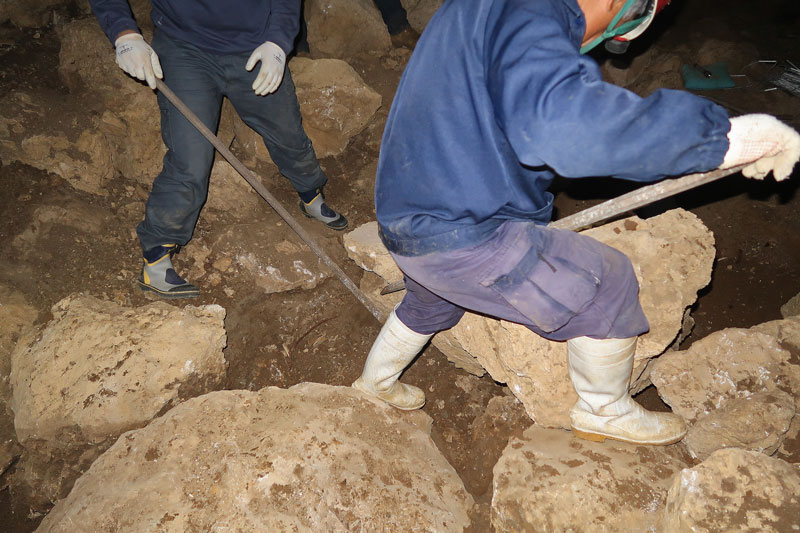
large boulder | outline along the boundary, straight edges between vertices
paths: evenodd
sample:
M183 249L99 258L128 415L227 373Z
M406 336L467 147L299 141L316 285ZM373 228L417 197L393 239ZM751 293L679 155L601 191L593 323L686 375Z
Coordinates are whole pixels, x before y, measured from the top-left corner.
M422 33L427 24L438 9L444 2L444 0L401 0L401 3L406 12L408 22L411 27L418 32Z
M185 402L143 429L124 434L78 481L69 496L57 504L37 530L43 532L220 530L263 532L286 531L463 531L469 524L468 512L473 502L453 468L447 463L430 438L431 419L421 412L404 413L349 388L306 383L285 390L272 387L256 391L219 391Z
M387 52L392 46L390 35L380 13L371 0L306 0L304 4L304 15L307 26L308 44L313 57L331 57L341 59L347 59L372 53L379 54Z
M671 352L658 359L652 367L651 378L663 400L692 425L687 445L697 457L705 457L717 449L734 446L773 454L786 438L796 438L800 424L796 421L790 425L800 404L800 366L796 362L800 347L800 315L787 319L770 322L749 329L731 328L716 332L693 343L688 350Z
M60 32L61 48L59 59L59 73L62 80L76 98L80 99L86 111L92 111L97 116L92 124L84 126L85 130L101 134L110 147L112 162L107 168L112 173L116 171L128 178L136 180L148 185L160 170L165 149L160 136L160 113L154 92L145 84L133 79L115 64L113 48L93 17L68 23ZM145 32L145 37L150 39L150 32Z
M647 383L647 372L650 360L665 352L681 333L685 310L696 301L698 291L709 283L715 252L713 235L696 216L682 209L677 209L646 220L632 217L589 230L584 233L625 253L632 261L640 287L640 301L650 323L650 331L638 339L634 373L634 386L639 387ZM434 337L433 344L458 366L479 375L487 371L495 381L506 383L525 406L528 413L539 425L569 428L568 410L577 398L569 379L564 343L547 341L521 325L467 313L455 327ZM352 232L346 241L349 255L388 280L402 279L402 275L385 260L376 260L381 251L374 237L363 231L354 237ZM364 290L387 312L401 299L401 294L379 295L381 285L365 276ZM365 253L352 251L359 248L366 249ZM377 258L364 259L373 253Z
M32 327L38 315L38 311L28 303L23 294L0 282L0 477L20 453L13 425L13 412L10 407L11 393L10 380L11 360L11 353L16 345L18 340L25 330Z
M705 461L697 466L683 470L674 480L667 499L663 531L674 532L690 531L701 533L712 533L722 531L759 532L786 532L800 530L800 468L779 459L770 458L761 453L736 449L717 451Z
M34 92L11 92L0 97L0 107L5 110L0 119L0 160L6 164L16 161L56 174L77 189L95 194L107 194L105 189L113 175L114 149L100 128L102 120L98 117L90 115L80 117L80 122L88 127L76 129L63 123L49 120L48 99L40 93ZM78 122L77 111L66 105L62 110L67 117L74 116Z
M541 428L536 426L527 429L520 439L512 439L494 469L494 485L491 520L496 532L545 531L593 532L598 531L662 531L661 524L663 509L672 478L691 463L679 447L647 447L609 441L602 444L577 439L565 431Z
M179 308L160 302L133 309L87 296L77 295L60 300L51 310L53 317L36 335L32 333L19 343L12 355L11 387L13 392L12 406L17 437L25 449L25 471L33 477L28 479L39 495L53 500L63 495L75 475L68 469L86 467L77 458L109 445L123 432L142 426L180 401L218 388L225 376L226 363L222 351L227 341L223 323L225 310L217 305ZM59 459L77 462L62 473Z

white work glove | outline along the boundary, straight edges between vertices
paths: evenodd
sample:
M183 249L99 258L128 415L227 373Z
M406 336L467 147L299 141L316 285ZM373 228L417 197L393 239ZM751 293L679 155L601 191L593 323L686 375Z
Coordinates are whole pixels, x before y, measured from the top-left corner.
M743 164L750 163L742 169L742 174L748 178L763 179L771 170L777 182L790 177L794 166L800 158L800 134L771 115L761 114L749 114L729 119L731 127L728 134L729 148L720 168L728 168Z
M256 94L263 96L273 92L277 89L281 82L283 77L286 58L285 52L276 44L268 41L264 43L255 49L249 58L245 67L247 71L252 71L258 61L262 63L261 68L252 86Z
M116 55L116 61L122 70L134 77L147 82L151 89L156 89L156 83L155 78L163 79L163 74L157 54L144 40L141 34L131 33L120 37L115 41Z

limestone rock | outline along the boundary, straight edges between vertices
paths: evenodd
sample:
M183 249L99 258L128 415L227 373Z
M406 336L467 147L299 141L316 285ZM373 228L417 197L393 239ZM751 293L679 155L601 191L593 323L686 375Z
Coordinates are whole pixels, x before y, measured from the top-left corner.
M87 296L75 295L64 299L52 307L53 319L34 336L20 342L12 355L11 387L13 392L12 403L16 433L30 463L40 462L46 464L68 456L77 463L75 456L94 446L106 446L124 431L142 426L177 402L218 387L225 375L225 361L222 353L226 340L223 322L225 311L218 305L179 308L160 302L133 309ZM70 480L62 477L40 487L47 498L58 498Z
M685 469L676 477L668 495L664 519L664 531L716 532L723 531L769 532L786 532L800 530L800 469L782 460L768 457L762 453L733 449L716 451L705 461L696 467Z
M783 318L788 318L791 316L800 315L800 293L792 298L785 304L781 307L780 311Z
M265 202L239 173L224 159L218 158L213 165L209 182L208 198L205 207L235 214L240 214L256 207Z
M689 464L678 447L647 447L609 441L601 444L578 439L565 431L540 428L535 425L526 430L521 439L512 439L494 469L494 484L491 520L496 532L541 531L609 531L675 531L660 529L663 508L672 478Z
M427 24L438 9L444 2L444 0L401 0L401 3L406 12L408 22L411 27L418 32L422 33Z
M313 57L328 57L347 59L369 53L383 53L389 50L392 45L390 36L380 13L371 0L307 0L304 4L304 15L308 30L308 44Z
M770 453L786 439L795 439L800 429L796 419L787 430L786 426L800 407L800 366L794 362L800 350L800 315L787 319L769 322L749 329L731 328L716 332L694 343L688 350L668 353L654 362L650 377L662 399L693 426L692 437L686 441L692 452L700 457L716 449L734 445Z
M792 353L783 346L781 340L775 336L754 329L729 328L712 334L693 343L688 350L671 352L656 361L651 373L651 379L658 389L659 394L678 414L693 423L734 399L750 397L756 393L780 390L800 399L800 366L792 363ZM799 325L800 316L784 320Z
M295 58L289 64L296 87L297 97L300 104L305 129L315 148L318 157L341 154L351 138L363 130L381 105L381 96L367 85L351 66L343 61L336 59L321 59Z
M402 281L403 275L381 241L378 232L378 225L376 221L367 223L344 235L343 241L349 257L363 269L377 274L388 283Z
M38 315L37 310L28 303L22 294L0 282L0 476L19 454L21 450L17 442L13 424L13 413L10 408L11 390L9 379L11 364L11 353L21 335L26 330L32 327Z
M757 451L772 455L779 449L789 429L796 412L794 399L788 394L777 391L755 393L751 396L731 399L720 408L701 418L690 428L683 442L694 456L702 461L718 449L733 447Z
M640 285L640 300L652 328L638 340L633 388L639 387L639 377L645 373L649 360L661 354L671 345L682 330L684 311L696 301L697 291L709 283L715 250L713 235L696 216L682 209L677 209L646 220L633 217L588 230L586 234L623 252L631 259ZM486 371L497 381L507 383L537 424L555 427L569 427L568 411L577 398L568 376L565 344L547 341L520 325L467 313L457 326L434 337L433 344L442 351L458 366L479 375ZM397 294L379 296L378 284L370 289L362 288L385 310L389 310L402 298ZM400 275L386 267L388 279L399 279ZM355 257L355 252L348 250L349 257Z
M77 189L96 194L106 194L104 188L113 176L112 148L103 134L97 127L100 123L96 117L89 122L94 126L80 131L58 125L53 125L46 120L47 112L44 102L36 93L11 92L0 98L0 105L5 111L0 118L0 160L6 163L17 161L58 175Z
M107 168L149 186L155 176L160 172L165 151L160 132L160 113L155 94L147 85L132 78L115 64L113 48L93 17L70 22L61 31L61 49L59 57L59 75L72 94L79 95L82 102L87 102L101 117L91 130L101 132L112 153L112 162ZM144 31L145 38L149 40L152 33Z
M185 250L194 263L187 275L191 279L218 285L225 277L235 276L238 282L257 287L267 293L282 292L298 288L312 289L328 276L329 272L315 253L308 248L285 223L277 220L278 215L265 213L258 222L242 223L222 228L205 246L200 238ZM211 262L211 270L206 268L206 262Z
M65 500L60 501L40 525L40 532L96 531L107 530L148 531L222 530L263 532L284 531L462 531L469 523L467 513L473 502L457 475L436 448L429 435L431 420L422 412L404 413L348 388L306 383L285 390L272 387L256 391L220 391L187 401L141 429L125 434L92 465Z

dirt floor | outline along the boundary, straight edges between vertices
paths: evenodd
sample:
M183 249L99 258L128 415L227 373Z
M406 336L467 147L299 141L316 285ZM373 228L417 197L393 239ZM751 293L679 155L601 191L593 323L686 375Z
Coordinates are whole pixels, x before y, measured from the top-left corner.
M106 198L78 192L56 176L18 163L0 165L0 281L18 290L40 311L39 323L47 321L50 306L67 295L82 291L137 307L149 299L134 286L141 259L133 230L142 212L123 208L134 200L144 203L148 190L120 175ZM725 327L747 327L780 317L779 307L800 291L800 235L795 228L800 220L800 168L791 180L777 185L772 179L757 183L736 175L639 212L646 217L676 206L692 210L716 234L717 257L712 284L703 291L693 311L696 327L683 346ZM226 308L228 388L286 387L306 381L348 386L359 374L362 364L380 325L333 276L315 288L268 295L249 290L234 278L205 289L197 304L218 303ZM510 437L519 434L531 423L518 403L493 401L492 410L501 404L506 416L483 417L491 399L511 397L508 389L487 377L477 378L453 367L439 351L430 346L407 372L403 380L421 386L428 395L425 411L433 418L433 438L478 503L473 531L489 531L492 468ZM666 39L687 44L681 25L714 14L760 50L762 57L800 60L797 10L788 3L770 2L765 15L743 0L719 14L702 5L691 8L676 0L673 13L655 29ZM0 25L0 94L13 90L66 92L57 75L59 40L53 28L26 30ZM359 171L379 154L360 134L342 156L325 158L321 162L331 181L326 191L333 204L347 214L353 228L374 218L371 181L356 180ZM58 205L95 214L105 223L102 234L84 233L66 224L16 256L10 242L30 225L38 206ZM734 112L767 112L781 115L795 127L800 126L800 99L783 92L739 91L714 91L712 96L727 103ZM628 185L607 180L557 181L557 215L562 217L631 189ZM0 523L6 531L32 531L42 515L27 512L25 502L13 501L5 484L14 467L0 481ZM353 67L383 96L387 108L401 73L390 62L366 62ZM357 284L363 272L345 257L340 234L332 234L314 224L301 221ZM297 202L287 183L270 177L265 183L284 205L293 206ZM202 217L196 230L198 236L232 221L218 218L212 221ZM665 409L651 387L638 397L649 408ZM59 99L53 97L50 120L59 120ZM413 43L413 36L404 35L395 44ZM791 460L800 461L800 447L794 446ZM224 288L233 288L236 298L229 297Z

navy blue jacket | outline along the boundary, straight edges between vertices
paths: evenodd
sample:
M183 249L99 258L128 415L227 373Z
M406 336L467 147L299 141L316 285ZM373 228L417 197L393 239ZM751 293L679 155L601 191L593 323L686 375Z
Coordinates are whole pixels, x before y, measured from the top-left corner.
M660 90L645 98L603 81L597 62L578 53L586 23L576 0L447 0L425 28L399 84L383 137L375 191L376 212L384 242L391 251L406 256L454 249L483 242L505 220L523 219L548 224L552 213L552 194L547 191L556 173L565 177L609 176L646 183L668 176L709 170L720 166L728 147L729 116L723 108L684 91Z
M151 16L153 23L171 37L188 42L207 52L223 54L249 53L266 41L272 41L287 53L291 52L299 28L300 12L300 0L238 0L230 2L219 0L151 0L152 7ZM119 33L125 30L139 31L131 13L127 0L90 0L92 8L104 32L113 43Z

